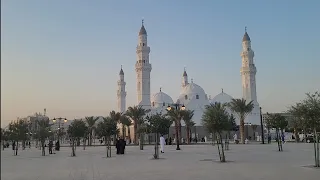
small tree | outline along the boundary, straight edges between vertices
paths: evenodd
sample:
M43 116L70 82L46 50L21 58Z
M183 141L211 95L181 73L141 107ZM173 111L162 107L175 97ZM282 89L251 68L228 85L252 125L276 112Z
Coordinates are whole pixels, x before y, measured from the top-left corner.
M236 129L237 125L235 121L235 116L234 118L233 114L229 114L228 116L227 123L225 125L225 129L223 129L227 132L226 135L225 146L225 150L229 150L229 146L230 132L231 131L235 129Z
M308 96L302 102L302 108L304 111L303 116L305 120L305 126L311 128L309 129L313 132L314 144L315 165L315 166L320 168L319 141L319 134L318 134L320 130L320 94L319 92L315 92L314 94L309 93L305 94Z
M217 137L216 139L217 141L217 145L219 154L220 162L226 162L226 160L224 150L224 146L222 140L222 131L226 129L228 125L228 122L229 116L225 109L224 105L220 103L217 103L213 104L207 105L204 112L202 116L202 122L205 128L210 132L214 132ZM221 146L221 152L220 149L220 144Z
M192 127L196 124L195 123L192 119L194 115L194 110L185 110L184 114L183 119L185 123L186 128L186 132L187 144L190 144L191 128Z
M24 143L27 137L26 135L28 132L28 124L23 120L18 120L15 122L13 122L9 124L9 129L11 136L11 138L15 144L14 155L17 155L18 153L18 151L19 141L23 141L21 142ZM23 148L25 146L22 144Z
M107 151L107 158L110 157L111 157L111 139L110 137L115 135L118 134L117 122L112 118L110 117L104 117L102 122L100 122L98 123L96 132L99 137L104 137L106 147Z
M80 120L73 120L73 121L69 127L68 128L67 132L69 136L71 139L71 143L72 151L71 155L72 157L76 156L75 152L76 146L76 142L78 142L82 139L80 138L84 138L86 133L88 132L88 128L85 123L84 121Z
M159 146L158 148L159 140L159 135L166 135L168 132L171 125L172 124L170 119L163 115L159 113L152 115L149 117L147 117L147 122L146 122L148 130L150 133L154 133L155 135L155 149L154 158L157 159L159 158Z
M278 148L279 151L283 151L282 142L281 137L285 136L283 130L288 126L288 122L285 117L280 114L276 113L275 114L271 114L267 113L269 119L272 126L272 128L274 128L276 129L276 133Z
M38 126L37 132L33 135L40 141L41 144L42 154L42 156L45 156L45 143L48 137L50 137L52 134L50 127L51 127L49 119L48 118L46 119L40 119L36 121L36 122Z
M253 101L250 101L248 104L247 101L244 99L232 99L232 100L229 104L229 106L233 112L234 112L239 116L240 120L240 133L241 143L244 144L245 144L244 126L244 122L246 118L252 111L254 107Z

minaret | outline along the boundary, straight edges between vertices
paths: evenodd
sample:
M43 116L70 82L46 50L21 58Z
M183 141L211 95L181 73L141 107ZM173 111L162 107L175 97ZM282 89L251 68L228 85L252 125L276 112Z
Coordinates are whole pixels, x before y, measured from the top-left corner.
M253 60L254 56L254 52L251 47L251 41L246 29L245 27L245 33L243 37L242 44L242 50L241 54L242 60L242 66L240 72L241 72L242 82L242 86L243 98L248 102L253 101L254 105L254 108L251 114L250 113L247 119L248 123L256 124L260 124L260 110L259 105L257 100L256 85L256 81L255 77L257 71Z
M118 102L118 110L120 113L124 113L126 110L126 93L125 89L126 83L124 80L124 73L121 65L121 69L119 75L120 79L118 81L118 88L117 92Z
M150 107L151 107L150 96L150 73L152 69L149 59L150 47L148 47L147 40L147 34L146 30L144 26L144 22L142 19L142 25L140 31L139 30L138 44L136 48L137 60L135 66L135 68L137 76L137 96L138 104L143 106Z
M182 80L182 87L183 89L186 85L190 84L188 82L188 76L185 68L184 70Z

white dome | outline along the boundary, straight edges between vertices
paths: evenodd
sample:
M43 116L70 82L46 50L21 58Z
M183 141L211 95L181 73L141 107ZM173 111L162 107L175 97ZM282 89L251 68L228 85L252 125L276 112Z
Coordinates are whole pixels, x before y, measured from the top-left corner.
M174 103L171 97L167 94L161 91L153 95L151 99L151 103L152 107L161 107L170 105Z
M202 87L192 82L191 83L185 86L182 90L180 94L179 99L180 103L187 104L188 104L188 102L194 99L203 101L207 101L208 99L206 94Z
M228 103L232 101L233 97L223 92L221 92L221 93L215 96L210 102L211 103L219 102L223 104L224 103Z

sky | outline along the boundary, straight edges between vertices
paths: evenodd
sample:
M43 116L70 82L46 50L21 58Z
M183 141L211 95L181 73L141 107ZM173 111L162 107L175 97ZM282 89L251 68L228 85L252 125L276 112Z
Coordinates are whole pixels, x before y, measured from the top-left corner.
M151 94L158 92L160 87L175 100L179 97L183 69L186 68L189 78L199 85L212 97L220 93L223 87L224 92L236 98L241 98L242 94L240 73L241 61L241 41L246 27L252 42L252 48L255 52L257 91L258 101L264 112L283 112L291 105L303 99L306 92L314 92L320 89L320 22L320 1L312 0L305 2L298 0L272 0L266 1L244 0L204 0L200 1L188 0L133 0L97 0L93 1L81 0L56 0L52 1L36 0L1 0L1 126L3 127L18 117L26 117L47 108L47 115L51 117L64 117L71 119L98 115L107 116L111 110L117 110L117 83L121 64L125 74L128 107L137 104L135 71L134 66L136 59L135 49L138 41L138 34L143 18L148 35L148 43L151 49L150 60L153 68L151 74Z

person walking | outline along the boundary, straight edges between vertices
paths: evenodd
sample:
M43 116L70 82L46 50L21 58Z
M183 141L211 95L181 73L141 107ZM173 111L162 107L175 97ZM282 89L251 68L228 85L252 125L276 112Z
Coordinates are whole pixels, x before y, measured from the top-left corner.
M160 145L161 153L164 153L165 139L163 136L164 135L161 135L160 140Z

